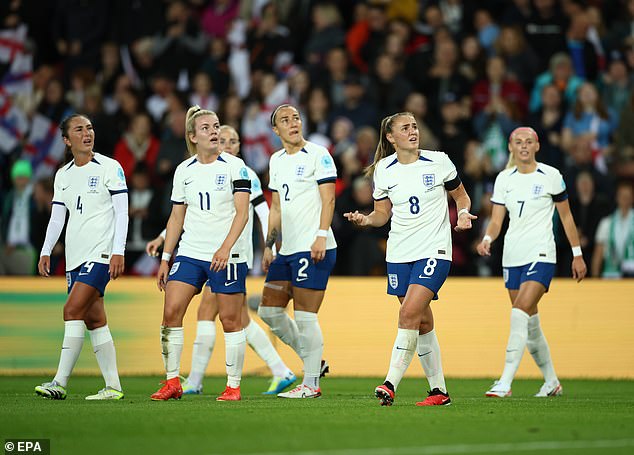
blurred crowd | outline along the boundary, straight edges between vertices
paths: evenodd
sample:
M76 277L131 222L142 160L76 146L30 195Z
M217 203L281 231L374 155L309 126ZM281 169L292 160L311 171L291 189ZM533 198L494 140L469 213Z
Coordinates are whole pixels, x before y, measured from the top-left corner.
M240 131L242 159L260 175L266 188L269 156L281 145L270 129L269 114L279 103L290 102L301 110L306 138L329 148L338 167L337 201L333 227L339 246L336 275L384 275L385 240L389 229L364 229L345 222L342 214L348 210L372 211L372 183L363 176L363 168L373 161L381 117L401 110L414 113L421 131L421 148L446 152L456 165L479 218L473 231L454 235L453 275L499 275L501 242L496 242L492 258L479 258L474 249L484 230L491 208L489 199L496 174L507 165L507 136L518 125L530 125L539 133L541 145L538 160L558 168L564 174L585 257L593 276L630 276L634 274L634 215L633 211L634 151L634 0L351 0L343 1L293 0L5 0L0 8L0 274L33 274L46 229L53 193L52 176L65 157L58 126L61 119L75 111L89 116L96 131L95 151L116 158L124 169L130 192L130 222L126 264L129 274L151 274L157 264L143 253L145 244L162 230L170 213L171 179L175 168L185 157L184 134L185 112L192 103L218 112L221 121ZM561 226L555 222L560 276L569 276L571 253ZM56 273L64 273L63 244L53 252Z

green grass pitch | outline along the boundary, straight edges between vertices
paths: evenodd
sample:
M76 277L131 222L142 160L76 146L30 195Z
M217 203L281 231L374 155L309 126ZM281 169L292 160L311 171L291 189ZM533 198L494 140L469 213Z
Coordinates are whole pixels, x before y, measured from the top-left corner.
M86 402L83 397L102 388L102 379L95 377L73 377L69 385L66 401L52 401L37 397L33 392L33 387L50 377L9 377L0 377L0 432L5 438L50 438L52 455L83 454L243 454L357 455L494 453L597 454L634 454L634 381L564 380L564 397L545 399L532 398L542 382L534 380L517 380L513 386L514 397L509 399L487 399L482 395L492 381L481 379L448 379L453 405L445 407L419 408L413 404L426 395L422 379L405 379L399 388L394 407L380 407L372 392L381 380L374 378L325 378L322 382L323 398L307 400L286 400L260 395L269 382L263 377L245 377L242 384L243 402L217 403L214 398L224 387L224 378L206 378L203 396L186 396L181 401L151 402L148 396L158 388L158 377L127 377L122 380L127 397L121 402Z

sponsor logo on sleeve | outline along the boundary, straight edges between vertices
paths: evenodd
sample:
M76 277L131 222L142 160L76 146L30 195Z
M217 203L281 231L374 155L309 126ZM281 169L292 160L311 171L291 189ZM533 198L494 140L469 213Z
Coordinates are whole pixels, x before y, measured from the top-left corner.
M243 179L249 180L249 177L247 169L244 167L243 166L240 170L240 177Z
M329 156L323 156L321 160L322 166L326 169L331 169L334 165L333 159Z

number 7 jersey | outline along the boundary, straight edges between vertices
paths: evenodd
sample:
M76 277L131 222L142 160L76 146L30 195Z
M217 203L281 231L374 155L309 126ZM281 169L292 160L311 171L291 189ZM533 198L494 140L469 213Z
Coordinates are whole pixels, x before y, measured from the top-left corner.
M515 267L537 262L556 263L556 249L553 231L553 224L554 202L559 202L564 200L568 197L563 177L557 169L539 162L535 171L531 173L519 173L516 166L500 172L495 181L493 194L491 198L493 204L504 205L508 211L510 223L504 239L503 259L502 263L503 267Z
M119 163L115 160L95 152L93 159L85 165L78 167L73 161L59 169L55 175L53 203L65 206L70 214L66 228L66 270L70 272L85 262L94 262L109 264L114 238L114 210L112 202L112 195L127 191L125 176Z

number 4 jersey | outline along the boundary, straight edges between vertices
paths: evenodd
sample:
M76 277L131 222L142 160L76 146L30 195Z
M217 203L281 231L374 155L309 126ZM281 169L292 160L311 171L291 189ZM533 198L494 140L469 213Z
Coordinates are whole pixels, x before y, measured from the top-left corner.
M184 221L183 232L178 249L178 254L195 259L210 262L214 254L220 247L228 234L235 215L234 192L250 192L251 185L246 167L243 160L223 151L213 163L201 164L196 157L190 157L177 167L174 175L171 199L173 204L186 204L187 208ZM234 245L230 254L229 263L240 263L247 262L245 239L242 235Z
M504 205L509 213L509 227L504 239L504 245L502 267L515 267L537 262L556 263L556 250L553 231L553 222L554 202L559 202L564 200L568 197L563 177L557 169L542 163L538 163L535 171L531 173L521 173L514 167L504 170L497 175L491 200L493 204Z
M391 226L387 246L386 262L401 263L416 261L425 258L452 260L451 227L449 218L446 185L449 190L455 189L460 183L455 166L445 153L423 150L419 150L419 160L409 164L400 164L395 154L389 155L378 162L374 174L374 200L390 199L392 206Z
M85 262L109 263L113 245L115 222L112 195L127 191L125 176L119 162L95 152L93 159L83 166L77 166L73 161L59 169L55 175L53 203L65 206L70 214L66 228L66 270L73 270Z

